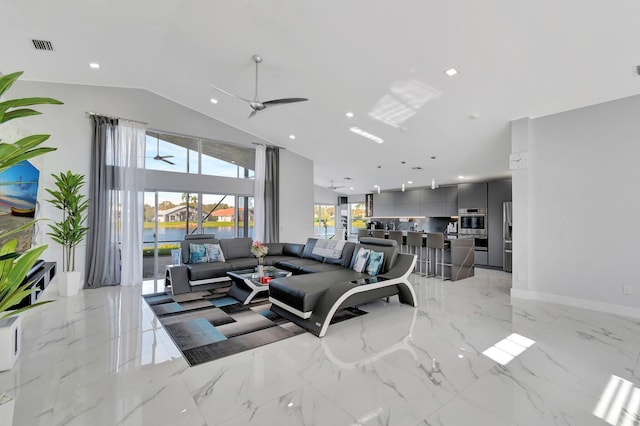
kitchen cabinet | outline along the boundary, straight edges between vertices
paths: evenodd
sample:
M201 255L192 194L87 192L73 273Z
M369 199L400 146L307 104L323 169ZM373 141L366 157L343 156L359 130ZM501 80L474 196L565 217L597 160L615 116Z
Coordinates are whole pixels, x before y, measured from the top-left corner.
M485 181L484 183L476 183L458 184L458 209L475 208L482 208L487 209L488 205L488 185Z
M447 217L457 215L458 188L454 186L434 189L427 188L402 191L386 192L378 194L373 194L373 217L414 217L418 216L431 217Z

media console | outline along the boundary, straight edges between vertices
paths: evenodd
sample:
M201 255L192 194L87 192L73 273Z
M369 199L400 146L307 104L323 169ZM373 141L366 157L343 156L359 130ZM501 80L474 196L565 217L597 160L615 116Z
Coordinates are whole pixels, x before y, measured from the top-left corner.
M29 288L36 288L36 290L17 304L12 307L12 309L16 309L30 305L35 303L42 292L50 283L56 274L56 262L43 262L39 268L31 271L30 272L27 279L33 281Z

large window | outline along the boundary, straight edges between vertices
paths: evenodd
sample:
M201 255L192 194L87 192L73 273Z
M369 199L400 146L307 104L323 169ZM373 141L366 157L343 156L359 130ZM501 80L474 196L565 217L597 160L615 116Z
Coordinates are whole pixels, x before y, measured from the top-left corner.
M360 228L366 228L365 205L364 203L351 203L350 206L350 216L351 220L350 225L350 234L357 234L357 230Z
M146 135L145 169L185 173L221 176L239 178L250 178L254 177L255 150L250 148L225 143L201 138L194 138L150 131Z
M166 266L173 263L172 250L175 254L186 234L214 234L218 238L253 237L253 210L252 183L246 180L254 177L255 149L206 139L175 135L161 132L149 131L146 136L145 168L154 179L147 179L144 200L143 248L144 260L143 277L154 279L154 290L162 288Z
M335 205L326 205L316 204L314 207L314 233L317 238L333 238L335 234Z
M143 272L144 278L163 278L165 267L173 262L171 250L180 248L180 241L184 240L186 235L199 234L211 234L218 238L230 238L253 235L253 197L245 197L226 195L149 191L145 192L144 203L143 251L145 257Z

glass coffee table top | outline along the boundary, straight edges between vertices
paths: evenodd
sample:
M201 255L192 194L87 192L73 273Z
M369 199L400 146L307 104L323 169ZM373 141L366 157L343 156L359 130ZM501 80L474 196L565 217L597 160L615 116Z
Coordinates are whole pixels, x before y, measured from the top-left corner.
M256 284L267 285L261 282L260 283L260 278L266 277L275 278L286 277L292 274L288 271L279 269L273 266L264 266L262 274L258 272L258 268L255 268L228 272L228 276L235 276L244 279L248 279L252 281Z

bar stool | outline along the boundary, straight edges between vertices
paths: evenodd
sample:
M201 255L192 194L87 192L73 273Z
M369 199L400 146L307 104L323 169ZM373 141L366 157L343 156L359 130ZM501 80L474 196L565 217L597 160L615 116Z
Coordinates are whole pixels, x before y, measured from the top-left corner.
M423 255L423 238L422 233L418 232L409 231L407 234L407 238L406 242L408 253L415 254L417 258L416 263L414 270L418 269L420 274L422 275L423 266L425 262Z
M399 251L402 251L403 243L403 232L401 231L395 230L392 230L388 231L388 238L389 240L393 240L397 242Z
M380 229L375 229L371 231L371 236L375 238L384 238L384 235L385 231Z
M437 269L439 265L441 269L441 278L443 281L448 278L445 278L445 267L450 267L453 265L450 263L445 263L444 259L445 249L446 243L445 245L444 234L438 233L427 233L427 250L433 249L435 253L434 271L434 275L437 276ZM438 261L438 251L440 251L440 261Z
M357 241L359 242L361 238L366 237L368 237L369 233L369 230L365 228L357 228Z

